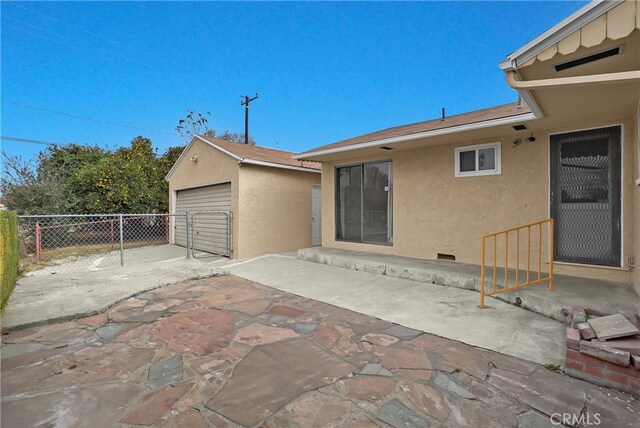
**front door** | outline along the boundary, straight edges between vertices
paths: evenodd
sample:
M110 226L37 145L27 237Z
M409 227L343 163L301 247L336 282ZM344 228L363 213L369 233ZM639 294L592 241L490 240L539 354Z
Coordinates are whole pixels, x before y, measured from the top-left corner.
M551 215L555 220L555 260L559 261L600 265L621 266L621 156L620 152L621 134L620 126L604 128L553 135L551 139L551 188L550 196Z
M321 185L313 185L312 192L312 246L321 245Z

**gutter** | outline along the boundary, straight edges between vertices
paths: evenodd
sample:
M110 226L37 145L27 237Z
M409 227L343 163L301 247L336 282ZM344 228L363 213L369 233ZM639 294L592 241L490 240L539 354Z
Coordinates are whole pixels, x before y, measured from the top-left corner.
M561 40L596 19L623 2L623 0L597 0L589 3L577 11L514 52L509 55L505 61L499 63L500 68L504 71L509 71L517 69L518 67Z
M595 84L607 84L626 83L640 81L640 70L620 72L593 75L555 78L536 80L522 81L517 79L515 71L508 71L506 75L507 84L512 88L518 90L534 89L551 88L561 86L577 86Z
M391 145L407 141L456 133L516 123L533 120L538 118L534 112L517 115L468 124L455 126L446 128L393 137L361 143L320 150L301 153L293 156L294 159L300 160L307 159L314 156L326 155L360 149Z
M244 158L240 158L239 162L238 160L239 165L247 164L261 166L278 168L291 170L305 172L316 173L320 174L321 170L303 167L292 166L288 165L268 162L255 160Z

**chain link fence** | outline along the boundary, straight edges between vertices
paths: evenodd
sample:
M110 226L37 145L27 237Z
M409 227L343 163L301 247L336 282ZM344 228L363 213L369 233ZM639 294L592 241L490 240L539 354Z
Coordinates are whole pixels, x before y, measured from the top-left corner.
M54 215L20 216L18 229L19 237L19 247L23 271L27 273L54 273L78 270L95 270L120 266L126 264L151 262L186 256L186 249L171 244L172 234L172 226L175 222L176 215L162 214L93 214L89 215Z

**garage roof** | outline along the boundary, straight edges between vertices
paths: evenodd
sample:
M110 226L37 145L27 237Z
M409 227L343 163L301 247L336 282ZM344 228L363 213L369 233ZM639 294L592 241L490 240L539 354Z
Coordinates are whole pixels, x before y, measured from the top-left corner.
M239 164L249 164L308 172L319 173L321 168L320 163L308 161L297 160L293 158L294 153L255 145L250 145L197 135L195 135L186 147L165 178L165 180L169 180L172 174L187 152L191 145L196 141L200 141L220 151L237 160Z

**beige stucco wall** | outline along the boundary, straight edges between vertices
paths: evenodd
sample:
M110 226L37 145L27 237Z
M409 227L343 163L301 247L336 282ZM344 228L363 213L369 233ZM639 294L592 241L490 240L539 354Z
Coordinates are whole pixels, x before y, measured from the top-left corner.
M419 149L386 151L375 157L345 159L338 162L323 162L322 190L323 206L323 245L328 247L393 254L431 259L442 253L455 255L458 262L480 264L481 235L548 218L549 214L549 134L623 123L623 266L619 268L590 267L577 265L555 264L557 273L630 282L632 276L626 258L637 252L637 218L634 222L634 196L637 207L638 191L634 184L634 145L632 118L598 123L575 123L568 127L535 133L537 140L533 143L524 142L516 147L511 147L516 134L485 140L470 140L459 144L427 147ZM386 246L335 241L334 187L335 166L377 159L393 159L393 246ZM454 178L454 147L501 141L502 175ZM511 267L515 264L515 258L509 262Z
M633 152L632 161L634 163L635 171L632 177L639 181L637 185L633 189L633 204L634 210L632 214L634 221L634 243L635 267L632 271L632 278L638 294L640 294L640 209L640 122L640 105L638 105L637 113L634 117L633 122L633 131L635 138L635 144L631 152Z
M235 258L246 258L269 252L283 252L292 251L311 246L311 215L312 185L320 183L321 174L249 165L241 165L239 174L240 188L239 211L242 221L238 222L239 228L238 232L241 245Z
M190 147L183 158L183 161L179 163L170 178L169 183L169 212L173 212L175 194L177 190L201 186L231 182L231 191L233 218L232 238L233 242L233 257L235 258L239 248L238 233L238 225L241 218L238 208L238 180L239 170L237 161L225 154L211 147L199 140L195 140L194 144ZM197 164L189 160L192 156L198 156Z

